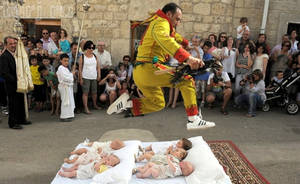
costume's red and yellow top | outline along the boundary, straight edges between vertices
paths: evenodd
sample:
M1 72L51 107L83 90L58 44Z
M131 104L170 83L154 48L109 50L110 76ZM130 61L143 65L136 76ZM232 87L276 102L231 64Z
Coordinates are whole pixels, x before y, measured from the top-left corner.
M138 52L137 56L136 61L141 62L149 62L153 60L154 56L157 56L160 62L164 62L168 61L170 55L172 56L180 62L185 61L190 55L183 47L188 46L188 41L181 36L180 34L176 33L171 23L169 18L159 9L154 15L144 22L150 22L138 48Z

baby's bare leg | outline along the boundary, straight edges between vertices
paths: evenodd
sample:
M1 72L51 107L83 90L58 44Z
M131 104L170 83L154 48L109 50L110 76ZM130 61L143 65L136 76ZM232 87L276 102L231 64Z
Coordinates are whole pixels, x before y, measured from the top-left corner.
M143 173L138 173L136 176L139 178L149 178L151 175L153 178L157 178L159 174L159 173L158 169L153 168L155 167L150 167Z
M71 164L77 161L79 157L77 156L72 159L66 158L64 160L65 163Z
M69 168L62 167L62 170L65 172L71 172L75 170L78 170L79 165L77 164Z
M152 151L152 145L149 145L149 146L145 148L145 151Z
M148 162L147 164L141 167L137 168L137 171L143 174L145 172L155 164L151 162Z
M58 174L63 177L65 177L72 178L77 176L77 172L76 171L68 172L59 171Z
M139 162L145 159L149 161L152 157L153 156L152 153L148 152L144 154L137 158L138 163Z
M76 150L75 150L69 153L72 154L70 155L75 154L80 155L84 153L87 153L87 149L85 148L81 148Z
M149 154L153 155L152 156L156 154L152 151L148 151L145 153Z

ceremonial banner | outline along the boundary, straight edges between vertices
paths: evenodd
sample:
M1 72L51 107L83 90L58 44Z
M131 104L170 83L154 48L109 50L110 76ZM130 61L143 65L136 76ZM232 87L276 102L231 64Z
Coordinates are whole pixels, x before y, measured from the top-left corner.
M17 82L17 92L22 93L28 93L28 92L33 90L34 86L33 85L29 64L29 61L27 53L21 40L19 38L18 40L15 58L16 64Z

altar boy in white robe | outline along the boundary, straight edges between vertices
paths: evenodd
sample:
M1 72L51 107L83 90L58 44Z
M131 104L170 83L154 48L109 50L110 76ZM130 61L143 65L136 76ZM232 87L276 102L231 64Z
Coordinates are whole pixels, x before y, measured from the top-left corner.
M60 56L60 60L61 64L58 68L57 72L56 73L59 82L58 87L60 93L61 101L61 112L60 117L61 121L72 121L74 117L74 110L75 106L73 92L73 84L75 72L76 71L70 72L68 68L69 61L69 57L67 54L63 54Z

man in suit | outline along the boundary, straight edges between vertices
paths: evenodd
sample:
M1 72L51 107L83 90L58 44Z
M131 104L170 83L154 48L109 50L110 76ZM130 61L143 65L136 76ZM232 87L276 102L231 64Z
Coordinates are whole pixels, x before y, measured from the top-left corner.
M9 36L4 38L4 42L6 49L3 53L0 58L0 63L1 75L5 80L5 81L8 97L9 114L8 121L9 128L16 129L20 129L24 128L20 125L27 125L32 123L28 121L27 121L25 117L24 97L24 93L18 93L17 90L17 81L16 66L16 62L14 56L16 50L17 40L16 38Z

